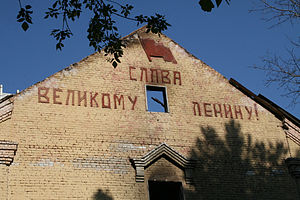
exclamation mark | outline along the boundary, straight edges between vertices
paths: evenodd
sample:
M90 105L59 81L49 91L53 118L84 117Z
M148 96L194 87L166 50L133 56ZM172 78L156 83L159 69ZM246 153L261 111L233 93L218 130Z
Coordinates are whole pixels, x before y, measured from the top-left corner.
M254 104L254 108L257 119L258 120L259 120L258 115L258 113L257 104Z

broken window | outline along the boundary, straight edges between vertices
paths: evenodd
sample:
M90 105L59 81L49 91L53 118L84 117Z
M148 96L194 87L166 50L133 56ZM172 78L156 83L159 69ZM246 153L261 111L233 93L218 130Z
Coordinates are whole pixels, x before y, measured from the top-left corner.
M168 106L167 99L166 88L165 87L155 86L146 85L147 106L147 111L152 112L168 112Z
M168 182L154 181L150 181L148 182L149 192L149 199L152 200L184 200L183 195L181 182Z

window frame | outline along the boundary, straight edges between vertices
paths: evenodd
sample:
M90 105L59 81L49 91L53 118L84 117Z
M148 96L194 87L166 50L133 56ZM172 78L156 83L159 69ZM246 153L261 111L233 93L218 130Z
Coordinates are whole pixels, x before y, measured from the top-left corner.
M145 87L146 110L148 112L154 112L165 113L169 113L169 106L168 99L167 88L166 86L156 85L152 85L146 84ZM164 112L156 111L151 111L149 110L148 93L147 95L148 90L150 91L158 91L162 91L163 95L163 99L164 101L163 103L167 105L164 108L165 111ZM162 90L158 90L152 89L154 88L162 88L160 89ZM150 90L148 88L152 88Z

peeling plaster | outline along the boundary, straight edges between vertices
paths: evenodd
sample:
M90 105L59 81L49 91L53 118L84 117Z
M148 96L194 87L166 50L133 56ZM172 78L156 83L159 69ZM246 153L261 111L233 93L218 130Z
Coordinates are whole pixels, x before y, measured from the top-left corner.
M39 162L35 163L30 163L31 166L35 166L46 167L48 166L53 167L54 166L54 162L49 159L41 159Z
M60 162L57 162L47 158L45 159L40 159L40 160L36 162L32 162L28 164L31 166L44 167L56 167L54 166L64 167L64 163Z
M240 100L240 105L245 106L253 106L253 104L256 104L257 106L257 110L261 112L266 112L267 110L263 107L250 98L248 97L241 97Z
M57 88L59 88L60 85L58 84L59 80L57 78L51 77L44 80L44 81L39 84L33 85L29 90L25 90L17 95L16 98L17 100L21 100L25 98L25 97L29 97L33 95L37 94L38 88L39 87Z
M70 66L61 71L61 78L65 77L70 76L76 75L78 73L78 69L77 69L72 66Z
M243 106L253 106L254 102L255 103L251 98L247 97L244 97L240 98L240 103L239 104Z
M232 93L233 92L237 92L241 90L236 89L233 85L231 88Z
M74 159L72 163L74 168L78 168L85 169L87 168L99 170L108 171L118 174L124 174L129 172L130 164L128 164L128 159L126 158L121 158L111 157L107 158L99 157L86 157L84 158L78 158Z
M135 151L145 149L147 148L144 146L137 146L133 144L129 143L118 143L116 144L111 144L109 147L110 150L114 150L118 152L122 152Z
M144 146L136 146L132 144L118 144L117 148L120 150L130 151L134 150L132 151L142 149L146 149L146 147Z
M209 80L209 82L213 83L218 85L218 87L225 87L227 85L228 81L229 80L225 79L224 78L219 76L218 72L210 70L206 65L204 69L203 67L202 70L201 77L205 80ZM199 79L197 76L195 79ZM235 91L237 90L232 90Z
M259 104L257 104L257 110L263 112L265 112L269 115L274 115L272 113L267 110Z
M26 90L20 93L16 97L17 100L22 100L26 97L32 96L32 95L37 93L38 89L36 85L34 85L31 89L26 91Z
M79 64L73 64L73 65L66 68L60 71L42 81L23 91L16 96L16 99L21 100L25 98L33 95L37 93L38 89L38 87L57 88L64 87L64 85L60 83L59 83L61 78L62 80L64 77L73 76L77 74L79 70L73 66L77 66ZM53 77L56 76L54 75L59 76L60 79Z
M138 34L134 34L128 38L132 39L139 39L139 38Z
M168 47L171 49L176 51L181 57L189 57L188 53L182 48L178 45L171 41L171 42L168 43Z
M19 166L20 164L16 162L14 162L10 165Z
M56 78L50 77L50 78L45 80L45 81L42 82L40 86L51 88L57 88L59 87L58 82L59 80Z

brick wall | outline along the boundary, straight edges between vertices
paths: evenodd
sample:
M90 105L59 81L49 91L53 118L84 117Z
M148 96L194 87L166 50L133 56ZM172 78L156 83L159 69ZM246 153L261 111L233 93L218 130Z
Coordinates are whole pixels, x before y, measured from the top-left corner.
M140 30L126 38L130 41L118 66L115 70L102 54L96 53L40 82L14 97L11 119L0 123L0 139L18 142L18 149L13 164L9 166L9 176L5 167L1 166L0 177L1 199L148 199L147 180L182 181L185 199L295 199L296 193L295 186L282 164L283 159L290 156L284 132L281 127L281 121L229 84L227 79L211 68L188 53L180 46L166 37L147 34ZM135 182L135 169L129 159L142 157L161 143L165 143L186 158L196 160L193 175L193 183L187 184L184 178L184 171L166 158L158 159L145 169L145 182ZM169 109L169 113L146 112L145 84L165 86L167 90ZM138 38L150 39L171 50L176 62L153 56L150 62ZM300 147L290 142L291 154L295 156ZM4 181L8 175L10 181Z

